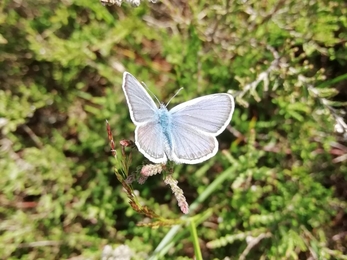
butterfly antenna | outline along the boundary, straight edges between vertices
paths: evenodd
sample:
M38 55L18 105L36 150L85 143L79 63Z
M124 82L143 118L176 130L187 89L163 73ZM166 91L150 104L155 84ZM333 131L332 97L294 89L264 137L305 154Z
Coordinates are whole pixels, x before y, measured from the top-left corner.
M171 98L166 105L166 107L167 107L173 98L177 96L177 95L183 88L182 86L175 94L172 98L171 96Z
M157 101L160 107L160 103L161 104L159 100L155 95L147 86L144 82L141 82L141 84L153 95L151 96L155 96L154 97Z

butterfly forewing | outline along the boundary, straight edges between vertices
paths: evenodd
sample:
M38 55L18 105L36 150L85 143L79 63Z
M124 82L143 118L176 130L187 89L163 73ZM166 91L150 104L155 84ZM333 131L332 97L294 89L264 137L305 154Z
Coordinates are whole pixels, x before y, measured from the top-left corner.
M177 106L170 110L170 114L172 115L172 122L180 125L183 130L187 126L193 127L199 131L214 135L215 136L221 133L226 127L229 123L231 119L234 108L234 100L232 96L225 93L219 94L214 94L201 97L183 103Z
M123 76L123 90L126 96L126 98L129 108L132 121L137 125L146 122L156 120L156 112L158 108L151 97L146 91L142 85L129 73L125 72Z

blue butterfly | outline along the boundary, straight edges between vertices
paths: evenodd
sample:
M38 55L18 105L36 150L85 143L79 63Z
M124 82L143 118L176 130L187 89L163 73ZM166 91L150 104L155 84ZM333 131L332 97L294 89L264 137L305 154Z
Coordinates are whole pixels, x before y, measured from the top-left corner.
M129 109L131 118L136 127L135 132L135 143L140 152L148 159L154 163L166 164L167 160L173 161L179 163L193 164L200 163L212 157L217 153L218 147L218 143L216 136L223 132L231 120L234 109L234 98L230 94L224 93L213 94L193 99L178 105L170 110L162 103L158 107L145 89L134 76L127 72L123 73L123 88Z

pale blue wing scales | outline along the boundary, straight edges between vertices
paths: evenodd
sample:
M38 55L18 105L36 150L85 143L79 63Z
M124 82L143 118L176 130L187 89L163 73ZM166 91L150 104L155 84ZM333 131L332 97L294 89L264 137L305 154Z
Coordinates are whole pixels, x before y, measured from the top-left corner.
M174 126L171 133L173 149L170 160L172 160L178 163L194 164L202 162L212 157L217 153L218 149L218 143L216 139L213 135L203 133L198 131L194 128L187 126Z
M137 125L146 122L156 120L158 108L153 100L142 85L138 81L134 76L127 72L124 72L123 77L123 85L122 87L126 98L130 113L131 118L133 122Z
M220 93L218 94L214 94L201 97L185 102L173 108L169 111L172 116L172 121L174 125L176 125L182 129L184 129L186 125L194 128L202 132L216 136L220 134L226 127L229 123L231 119L234 109L234 99L231 95L224 93Z
M136 127L135 132L135 142L139 150L146 158L155 163L166 163L167 159L164 149L165 147L165 140L160 125L155 122L147 122L149 123L142 124Z

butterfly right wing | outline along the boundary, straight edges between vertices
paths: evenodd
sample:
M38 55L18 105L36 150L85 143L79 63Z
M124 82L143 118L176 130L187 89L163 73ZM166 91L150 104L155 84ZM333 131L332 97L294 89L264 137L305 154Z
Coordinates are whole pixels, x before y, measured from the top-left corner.
M193 127L187 124L176 124L172 126L172 130L171 134L173 146L173 151L169 159L177 163L181 163L192 164L200 163L212 157L217 153L218 149L218 143L216 137L212 135L199 131Z
M131 118L135 125L137 125L155 120L158 108L151 97L144 88L134 76L127 72L124 72L123 77L123 83L122 87L125 94Z
M218 143L216 137L218 135L226 128L230 121L234 110L234 100L231 95L224 93L217 94L213 94L197 98L183 103L170 110L170 114L172 118L171 134L172 136L173 150L172 159L177 163L195 164L200 163L212 157L217 153L218 147Z
M196 98L186 102L180 104L176 106L169 111L172 116L172 119L176 124L193 127L199 131L215 136L219 135L227 126L230 122L234 109L234 98L230 94L224 93L217 93Z

